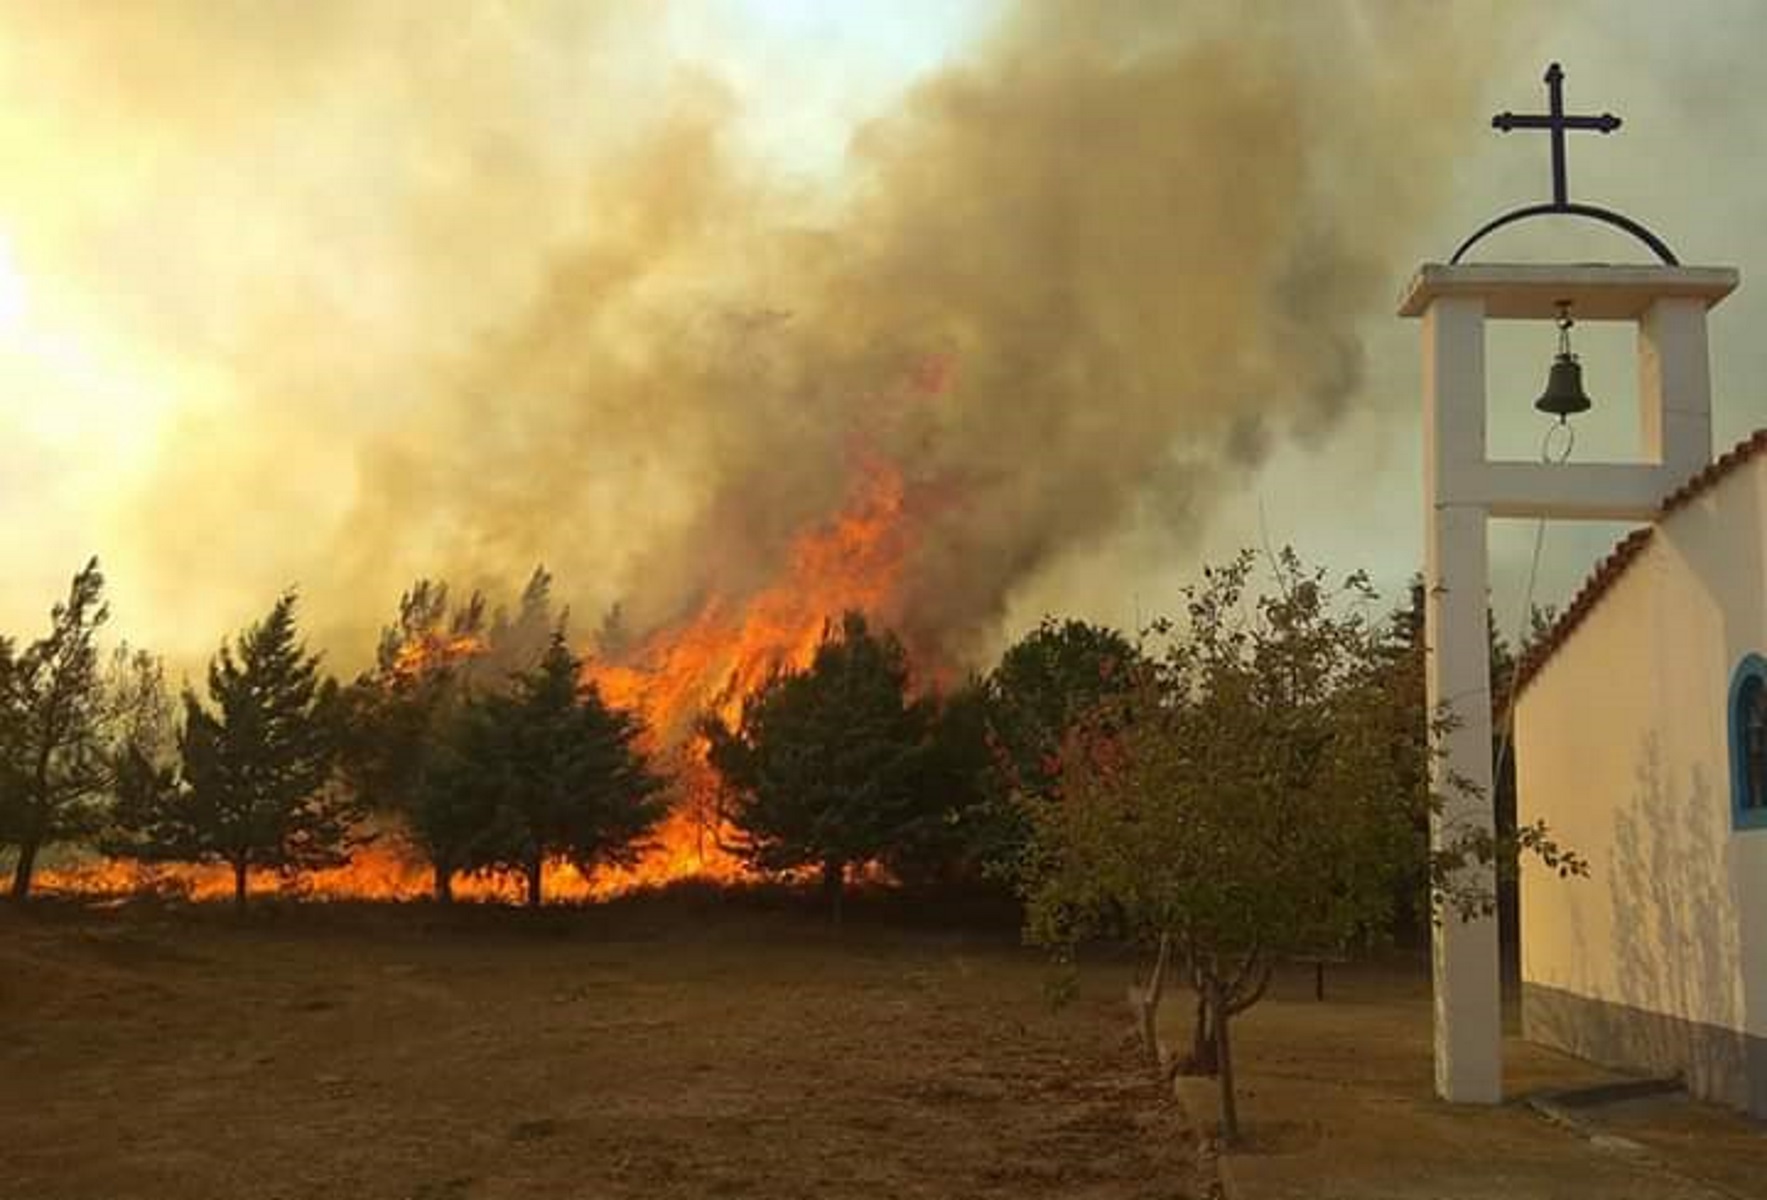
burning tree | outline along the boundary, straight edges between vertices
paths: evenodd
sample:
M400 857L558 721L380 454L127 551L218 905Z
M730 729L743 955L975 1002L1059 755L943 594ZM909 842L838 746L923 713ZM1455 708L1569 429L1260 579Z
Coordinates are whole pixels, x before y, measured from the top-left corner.
M420 579L401 596L398 620L382 632L375 667L343 692L342 759L347 777L366 807L396 817L407 839L426 857L432 869L434 898L443 903L453 900L453 876L471 861L485 822L482 806L459 786L465 774L455 761L454 730L486 649L484 597L474 592L463 605L451 608L446 584Z
M212 709L186 689L178 773L133 772L116 848L140 860L226 864L233 870L235 903L244 906L252 869L272 869L287 873L339 865L348 860L359 812L335 778L336 686L319 673L319 656L307 654L297 634L295 593L281 595L264 620L243 630L235 646L224 643L210 665L207 683Z
M849 611L838 624L830 623L806 670L777 672L746 698L734 728L715 715L705 722L712 762L732 796L729 817L736 828L740 852L755 868L773 873L804 868L818 869L838 921L848 869L886 856L942 821L943 808L930 780L936 707L929 699L911 699L905 650L893 634L872 632L862 614Z
M1285 955L1336 950L1383 936L1390 923L1400 880L1425 860L1436 903L1467 912L1488 910L1495 898L1457 883L1457 868L1473 857L1513 864L1518 851L1531 850L1566 874L1582 867L1535 826L1503 845L1475 837L1459 838L1432 854L1419 844L1418 829L1436 802L1418 768L1415 736L1395 723L1382 630L1363 614L1373 595L1360 575L1335 590L1288 551L1277 562L1278 592L1249 596L1250 554L1205 573L1202 586L1186 590L1186 617L1165 657L1140 667L1129 690L1083 719L1068 736L1052 794L1025 793L1033 832L1022 875L1030 936L1065 953L1083 936L1123 935L1153 950L1154 966L1136 997L1144 1049L1162 1067L1155 1023L1167 973L1183 970L1199 1000L1189 1065L1219 1073L1224 1137L1238 1136L1230 1036L1232 1019L1262 999L1277 961Z

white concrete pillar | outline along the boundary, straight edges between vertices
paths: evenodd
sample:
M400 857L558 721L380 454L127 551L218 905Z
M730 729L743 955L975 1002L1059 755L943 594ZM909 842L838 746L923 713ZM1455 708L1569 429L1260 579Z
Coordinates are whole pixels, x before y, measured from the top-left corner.
M1494 826L1491 762L1491 698L1487 636L1487 512L1482 505L1450 502L1443 485L1461 466L1482 464L1485 452L1484 305L1478 298L1442 297L1424 313L1426 391L1425 458L1431 522L1426 537L1426 688L1430 713L1452 712L1455 724L1438 745L1431 765L1432 785L1445 802L1431 822L1431 846L1441 846L1468 832L1490 832ZM1464 921L1452 911L1443 913L1433 935L1436 1091L1446 1101L1495 1104L1501 1101L1501 993L1497 921L1487 916ZM1495 891L1494 871L1488 867L1471 867L1464 882ZM1450 777L1472 784L1471 795L1448 786Z
M1689 297L1658 297L1648 306L1637 325L1641 454L1645 460L1665 465L1671 478L1679 481L1693 475L1712 459L1711 393L1706 301Z
M1435 300L1423 315L1423 350L1426 393L1424 411L1424 495L1433 504L1458 501L1464 480L1484 470L1487 447L1484 358L1484 303L1476 297L1445 297Z
M1427 692L1432 714L1445 704L1459 723L1439 747L1431 777L1447 808L1431 823L1433 843L1493 827L1491 708L1488 649L1486 519L1493 511L1507 517L1654 520L1664 495L1709 462L1711 447L1710 387L1705 312L1738 286L1733 268L1526 264L1424 264L1400 299L1400 315L1423 319L1425 364L1425 493L1428 504L1426 583ZM1490 463L1485 457L1484 319L1552 321L1567 301L1577 319L1638 322L1642 463ZM1446 913L1434 939L1436 1092L1449 1101L1492 1104L1501 1100L1500 978L1497 922L1488 918L1464 922ZM1444 784L1451 775L1472 783L1477 795L1455 797ZM1486 867L1465 882L1494 889L1494 872Z

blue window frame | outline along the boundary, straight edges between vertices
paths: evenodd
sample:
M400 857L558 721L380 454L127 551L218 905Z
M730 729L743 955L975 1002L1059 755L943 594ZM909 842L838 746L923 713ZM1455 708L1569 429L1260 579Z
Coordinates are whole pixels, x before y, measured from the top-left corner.
M1738 665L1733 675L1729 692L1728 720L1730 745L1733 826L1738 829L1767 829L1767 659L1750 652Z

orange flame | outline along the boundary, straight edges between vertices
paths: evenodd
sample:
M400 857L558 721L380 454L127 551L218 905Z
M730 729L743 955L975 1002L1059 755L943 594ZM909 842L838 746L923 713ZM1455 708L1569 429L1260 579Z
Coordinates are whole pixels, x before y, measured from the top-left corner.
M865 470L854 498L837 518L794 542L783 577L739 606L715 595L687 623L652 634L620 663L593 663L586 673L608 703L638 713L671 770L677 795L673 811L658 833L658 847L640 863L636 873L649 883L696 876L722 880L742 879L748 870L728 848L729 832L718 819L717 778L706 760L704 743L694 727L709 712L730 723L738 717L743 699L777 671L801 669L810 663L827 622L852 609L874 613L886 610L896 591L902 565L904 492L900 474L879 462Z
M888 607L901 574L903 490L899 474L881 464L870 468L854 501L832 522L799 538L791 549L784 577L738 606L716 595L686 624L653 634L621 664L594 665L589 674L610 704L638 711L664 743L679 743L702 712L711 711L730 721L738 715L741 699L777 670L801 668L810 662L827 622L852 609L874 614Z
M810 663L827 623L850 609L888 616L903 562L904 489L898 471L875 462L864 471L849 503L834 519L797 537L780 579L741 602L714 595L688 621L654 632L616 662L591 662L584 673L607 703L636 713L648 731L648 749L671 778L674 802L650 849L632 869L603 869L587 877L567 862L548 863L543 889L549 901L585 901L689 878L735 881L750 877L717 819L717 781L695 726L708 711L730 722L738 716L743 698L779 670L801 669ZM328 899L405 900L430 896L434 878L421 856L392 836L358 848L346 866L306 874L291 882L274 875L253 876L253 891L274 891ZM204 901L232 897L233 875L225 866L154 866L118 859L39 875L43 890L99 895L161 892ZM403 679L477 656L487 649L478 637L437 634L416 638L398 652L392 671ZM459 899L518 902L523 884L512 876L476 874L457 878L452 891Z
M433 892L431 867L401 842L389 839L355 849L348 864L288 878L271 871L252 871L248 890L253 895L271 894L329 900L405 901L429 898ZM108 859L83 866L40 872L36 885L41 892L93 896L162 895L203 902L233 898L233 872L226 865L159 865L124 859ZM659 846L659 851L630 870L606 869L586 875L568 861L547 862L543 890L548 902L573 903L603 899L705 873ZM520 903L524 898L524 882L509 873L487 872L455 876L451 892L458 901Z
M483 654L488 647L484 639L476 635L447 635L431 631L399 647L391 665L392 675L403 680L413 680L427 673L464 662Z

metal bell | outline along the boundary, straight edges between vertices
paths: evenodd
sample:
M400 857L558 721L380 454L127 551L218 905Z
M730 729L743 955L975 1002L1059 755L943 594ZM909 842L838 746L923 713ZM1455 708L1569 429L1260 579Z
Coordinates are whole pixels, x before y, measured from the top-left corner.
M1542 412L1563 419L1589 410L1592 406L1591 399L1584 393L1580 363L1574 354L1561 350L1552 364L1545 390L1535 402L1535 407Z

